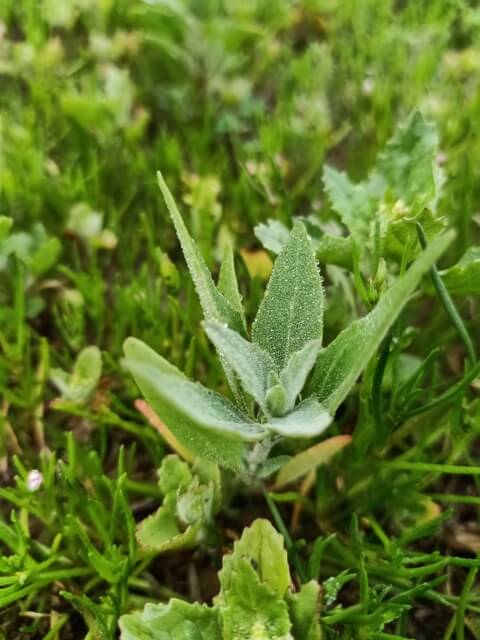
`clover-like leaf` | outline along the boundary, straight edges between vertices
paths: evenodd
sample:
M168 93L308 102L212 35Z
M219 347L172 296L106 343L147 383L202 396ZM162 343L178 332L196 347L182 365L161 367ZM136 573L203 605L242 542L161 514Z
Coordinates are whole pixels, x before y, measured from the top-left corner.
M322 285L312 245L304 226L301 222L297 222L294 226L287 242L283 247L275 263L273 271L253 326L253 340L271 355L279 370L283 369L291 355L304 347L307 342L314 339L321 340L323 332L323 312L324 306Z

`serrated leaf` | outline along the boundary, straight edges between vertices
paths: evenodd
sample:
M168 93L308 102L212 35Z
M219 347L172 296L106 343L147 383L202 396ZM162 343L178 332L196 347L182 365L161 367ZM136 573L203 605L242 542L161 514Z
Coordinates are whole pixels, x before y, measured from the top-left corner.
M271 355L279 370L283 369L288 360L293 353L303 348L306 343L315 339L321 340L323 331L323 289L312 245L302 222L296 222L288 239L276 260L272 274L253 326L253 340Z
M255 235L264 247L275 254L279 254L284 244L288 241L289 235L289 230L284 224L277 220L269 219L266 223L262 223L257 225L254 230Z
M225 323L232 328L240 332L244 329L242 317L240 313L216 287L209 270L195 242L189 233L172 195L167 186L161 173L157 172L158 183L176 231L179 240L204 313L205 319L214 320Z
M280 382L286 394L286 411L291 411L295 405L296 399L301 392L304 386L308 376L316 362L321 346L321 340L314 340L309 342L300 350L292 354L285 367L280 374Z
M340 435L325 440L305 450L288 460L278 473L275 483L275 488L282 488L287 484L296 480L302 477L311 471L328 462L337 453L351 442L351 436L345 435Z
M192 383L178 370L142 342L130 337L124 345L127 367L133 374L141 390L156 413L167 425L181 443L189 449L215 463L237 469L241 467L244 445L238 438L244 424L250 434L258 428L254 425L249 426L248 422L233 405L223 398L206 390L200 391L201 387ZM240 430L232 437L217 431L224 419L228 424ZM199 405L195 406L198 399ZM201 409L206 408L206 413Z
M324 186L333 209L339 214L342 221L355 239L360 242L367 240L370 232L370 223L374 216L376 208L375 202L370 193L366 183L362 183L356 184L352 183L346 174L326 165L323 172L323 178Z
M269 355L259 345L248 342L238 333L219 323L210 321L203 324L209 338L216 348L218 352L224 359L235 373L246 392L254 398L263 409L269 372L275 369L275 365Z
M283 598L290 584L290 578L287 554L284 545L284 538L277 532L269 521L264 519L257 519L250 527L245 528L240 539L234 545L233 553L228 556L224 556L222 569L219 574L221 589L219 600L223 601L231 591L232 575L236 571L241 560L246 561L255 566L255 570L261 583L266 584L271 591L278 597Z
M332 415L348 394L389 330L395 320L418 285L422 277L442 254L456 235L451 231L434 240L415 261L406 273L398 279L382 297L376 307L365 317L354 322L337 336L319 355L309 387L310 393L315 394Z
M120 618L121 640L223 640L218 611L214 608L196 603L192 604L173 598L168 604L147 604L142 612L124 615Z
M164 457L158 472L159 484L161 490L164 495L174 492L180 489L186 489L191 483L193 479L192 473L188 464L179 458L178 455L171 454Z
M259 580L257 573L248 560L242 558L238 562L232 574L229 591L225 599L225 605L222 609L223 629L223 640L292 640L290 633L291 625L286 602Z
M302 402L291 412L283 416L270 418L268 421L268 428L285 437L292 438L298 438L313 437L318 435L324 431L331 423L332 417L322 404L313 398L308 398Z
M298 593L290 594L287 598L292 624L293 637L304 640L321 640L322 636L320 623L319 620L321 608L321 598L320 585L314 580L302 585L301 589Z
M404 123L398 126L393 136L387 143L384 149L377 158L373 179L379 184L383 182L383 187L389 189L395 200L401 200L409 207L414 216L425 208L434 208L443 182L443 174L436 161L439 142L438 131L433 123L424 119L419 111L415 110Z
M239 289L235 268L233 248L229 241L226 245L220 270L218 283L217 286L218 291L222 294L239 313L241 316L244 327L246 327L244 312L242 302L242 298Z
M441 272L442 279L449 292L453 295L463 296L480 294L480 247L475 246L469 248L459 261L453 266L448 269Z

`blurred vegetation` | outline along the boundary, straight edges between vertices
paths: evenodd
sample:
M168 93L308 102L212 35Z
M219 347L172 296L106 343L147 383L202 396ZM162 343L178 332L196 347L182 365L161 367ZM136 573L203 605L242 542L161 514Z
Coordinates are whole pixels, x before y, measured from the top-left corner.
M224 508L217 520L219 541L208 549L159 557L137 551L134 524L162 504L155 474L169 448L133 405L139 392L121 364L122 343L129 334L140 338L192 376L217 389L226 385L200 324L201 312L156 182L155 171L160 167L210 268L216 273L226 244L231 241L238 252L238 270L249 319L258 305L272 262L253 235L253 227L272 218L290 227L294 216L310 216L336 230L341 220L328 201L322 178L325 163L345 171L356 181L364 180L396 127L416 108L439 129L440 146L437 161L446 178L437 210L458 236L440 266L474 342L480 345L479 300L470 294L479 272L480 198L480 8L466 0L361 0L2 0L0 8L0 544L0 638L114 638L119 615L145 603L178 594L191 599L214 596L222 549L257 515L267 513L263 497L227 477ZM480 409L477 386L451 408L409 418L378 448L370 445L366 404L377 362L372 363L356 396L348 400L335 426L335 433L365 432L364 450L346 451L317 473L296 532L293 553L302 553L302 539L313 542L314 564L326 585L325 638L480 638L480 598L475 586L476 565L468 564L479 553L478 492ZM407 357L421 359L434 396L460 379L465 354L454 327L425 281L424 292L397 324L391 348L407 367ZM328 339L364 310L352 275L338 269L326 273ZM439 470L408 467L422 461L442 465L471 465L473 475L444 477ZM392 624L382 603L389 591L405 604ZM278 496L283 517L289 518L297 491ZM339 605L367 607L342 615L327 608ZM369 570L371 580L370 613L364 597ZM363 527L362 534L350 523L355 512ZM352 575L361 577L359 588L348 588ZM39 487L32 470L42 471ZM319 564L328 543L328 560Z

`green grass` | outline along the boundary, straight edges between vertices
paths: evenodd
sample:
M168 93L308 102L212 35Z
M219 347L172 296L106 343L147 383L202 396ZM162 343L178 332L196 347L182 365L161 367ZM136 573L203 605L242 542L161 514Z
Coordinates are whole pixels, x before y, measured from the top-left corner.
M116 638L119 617L152 601L210 599L218 592L216 574L235 537L258 516L268 517L284 535L295 586L312 577L323 584L322 626L325 639L414 638L469 640L480 637L479 545L478 354L480 346L478 272L444 275L480 238L478 206L480 23L477 5L466 1L312 0L290 3L279 0L130 1L124 0L5 0L0 3L0 214L13 220L10 233L0 220L0 638ZM270 478L247 485L227 471L223 478L223 502L207 545L160 555L137 548L135 525L163 502L155 475L170 447L134 406L140 392L122 363L122 346L128 335L141 339L193 379L229 395L224 374L201 325L202 313L156 181L160 168L211 271L217 276L226 244L232 242L248 322L253 321L273 262L255 238L254 227L272 218L291 228L293 218L313 216L330 234L342 227L321 182L325 163L347 173L355 182L365 180L378 154L399 124L417 107L439 130L441 163L446 179L436 211L457 234L443 258L402 313L355 388L344 401L325 437L353 434L353 443L316 470L308 491L302 481L277 489ZM320 264L326 290L325 343L373 306L383 289L406 265L394 259L370 272L359 260L354 271ZM101 372L76 381L70 377L81 351L93 345L101 352ZM318 440L278 444L271 456L295 455ZM34 491L29 488L35 468L42 472L44 482ZM78 395L73 399L58 383L58 374Z

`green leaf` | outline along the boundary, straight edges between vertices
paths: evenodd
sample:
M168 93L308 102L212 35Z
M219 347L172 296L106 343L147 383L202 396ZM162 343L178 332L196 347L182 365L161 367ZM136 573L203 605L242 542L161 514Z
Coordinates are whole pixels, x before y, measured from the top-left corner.
M324 185L333 209L339 214L342 221L356 241L362 242L368 239L370 231L370 224L374 217L376 208L375 201L370 192L366 183L355 184L351 182L347 175L327 165L324 167L323 178Z
M60 595L66 600L71 603L82 616L88 628L89 636L94 640L104 640L110 636L108 625L108 617L99 605L92 601L88 596L84 594L80 596L63 590Z
M10 231L13 224L13 219L9 217L2 215L0 215L0 241L4 240L8 235Z
M137 528L137 540L143 548L161 553L169 550L194 547L205 538L214 516L220 505L220 480L218 467L202 459L198 459L192 469L174 453L163 458L159 473L159 485L165 497L163 504L155 513L140 522Z
M257 439L262 437L263 432L260 427L249 422L248 418L242 415L234 405L221 396L189 381L183 374L139 340L130 337L125 343L124 348L126 357L125 364L133 375L140 389L155 412L184 446L215 463L237 469L241 467L244 448L241 438Z
M168 604L147 604L142 612L124 615L120 618L121 640L223 640L220 624L218 611L214 608L196 603L192 604L173 598Z
M240 539L234 545L233 554L224 557L222 569L219 574L221 589L219 600L223 601L232 590L232 575L238 568L240 561L247 561L254 567L261 583L267 585L270 590L280 598L284 598L290 583L290 578L287 554L284 545L284 540L281 534L276 531L268 520L258 518L250 527L245 528Z
M332 417L322 404L313 398L308 398L302 402L291 412L283 416L270 418L268 421L268 428L285 437L292 438L314 437L323 432L331 423Z
M376 307L365 317L356 321L339 334L335 340L320 353L309 387L310 393L314 393L332 415L350 391L399 314L418 285L422 277L442 254L456 235L451 231L446 233L428 245L427 249L418 257L406 273L398 279L382 297Z
M253 327L253 340L271 355L279 370L283 369L291 355L305 346L308 341L315 339L321 340L323 331L323 309L324 305L322 284L311 242L302 223L297 221L288 239L276 260L273 271Z
M225 605L222 609L223 627L223 640L291 640L290 630L291 626L286 602L268 587L266 583L262 583L251 564L246 559L240 558L232 574L229 591L225 599Z
M227 242L225 249L221 266L217 288L219 292L223 295L238 312L241 316L244 327L246 326L241 294L240 293L235 268L233 248L230 242Z
M459 261L455 265L448 269L441 272L442 279L450 294L459 296L474 295L480 294L480 247L475 246L469 248Z
M339 451L349 444L352 438L348 435L342 435L329 438L303 451L286 461L280 470L275 481L275 485L278 489L302 477L311 471L317 469L320 465L325 464Z
M319 584L314 580L302 585L301 590L295 594L290 594L287 598L291 618L293 625L292 629L294 638L301 640L321 640L322 636L320 624L319 620L321 607L321 596Z
M158 553L178 549L195 547L198 541L198 536L203 523L199 521L196 524L187 526L184 530L180 529L179 524L175 515L169 507L160 507L155 513L141 521L137 528L137 541L143 549L150 551L154 550Z
M313 245L317 258L321 264L331 264L346 268L351 270L353 265L353 252L352 239L333 235L324 232L318 221L311 216L301 219L304 223ZM265 248L276 254L280 253L283 246L288 240L289 234L288 228L282 223L276 220L270 219L265 223L260 224L255 227L255 235Z
M160 488L163 494L167 495L172 492L176 492L180 489L185 489L193 482L193 476L188 464L182 460L175 454L170 454L163 458L158 474Z
M254 230L255 235L257 238L266 249L278 255L289 238L289 230L284 224L277 220L269 219L266 223L262 223L256 226Z
M321 347L321 340L314 340L309 342L300 350L292 354L285 367L280 374L280 382L286 393L286 411L291 411L294 407L296 399L301 392L305 384L306 380L316 361Z
M263 409L268 380L268 373L275 369L275 365L269 355L259 345L248 342L240 334L217 322L204 322L205 331L221 356L235 373L246 392L254 398Z
M244 322L241 314L217 288L196 244L190 235L173 198L160 172L157 172L158 182L168 210L173 222L193 281L204 313L205 319L214 320L225 323L232 328L240 332L244 332Z
M393 136L387 143L384 149L377 158L375 170L372 179L385 188L389 190L393 199L403 201L410 209L412 215L416 215L426 208L434 209L439 196L443 180L443 174L436 161L439 142L438 132L435 125L425 119L419 111L415 110L404 123L398 126Z
M61 391L63 399L80 404L87 401L91 396L95 390L101 377L102 367L102 359L100 350L95 346L90 346L83 349L77 358L71 375L60 369L52 369L50 373L51 380L57 387Z

